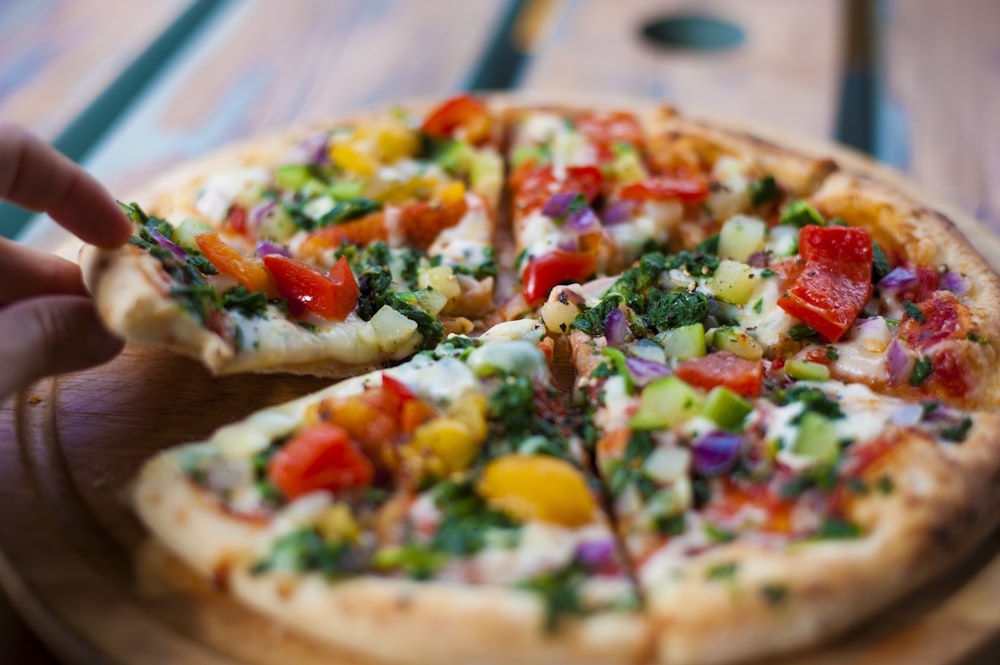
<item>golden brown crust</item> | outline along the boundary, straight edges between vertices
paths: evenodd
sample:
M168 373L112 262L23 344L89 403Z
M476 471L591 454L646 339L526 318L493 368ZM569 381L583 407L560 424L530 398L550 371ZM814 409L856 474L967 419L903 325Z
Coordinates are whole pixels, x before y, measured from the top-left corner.
M756 167L763 174L770 174L794 196L805 196L816 190L828 175L837 170L836 164L832 159L814 156L776 144L752 134L684 117L669 107L663 107L658 112L647 115L646 128L650 158L655 170L663 172L697 172L710 171L718 159L723 156L735 157Z
M988 344L964 340L958 343L963 348L961 354L968 366L969 375L974 377L973 390L967 401L975 408L994 408L1000 404L1000 373L996 372L1000 342L1000 278L948 218L897 190L863 175L838 173L829 177L811 199L817 208L829 218L839 217L851 225L868 229L876 242L884 248L890 260L909 261L919 266L962 273L969 286L969 292L958 299L971 309L980 335Z

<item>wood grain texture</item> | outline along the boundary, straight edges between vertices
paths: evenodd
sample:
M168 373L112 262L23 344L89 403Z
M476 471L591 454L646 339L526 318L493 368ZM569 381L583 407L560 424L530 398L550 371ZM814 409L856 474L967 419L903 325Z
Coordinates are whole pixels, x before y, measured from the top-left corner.
M463 0L355 2L351 0L250 0L229 5L159 82L155 93L142 99L86 164L115 191L127 191L170 166L242 137L408 97L440 95L459 88L478 59L504 0L486 0L470 3Z
M708 113L764 123L816 138L832 138L840 83L842 4L840 0L813 0L804 3L785 0L757 0L751 3L735 0L630 0L626 2L582 0L560 2L550 13L550 30L540 32L522 86L527 89L582 90L650 96L674 103L692 113ZM640 30L649 19L696 14L710 15L740 25L747 35L743 44L733 50L714 52L658 48L643 40Z
M1000 24L1000 4L994 0L965 0L948 4L931 0L890 0L884 3L882 38L883 111L879 120L879 157L905 170L929 191L950 200L969 211L995 231L1000 231L1000 42L996 34Z
M0 119L21 125L50 140L92 102L136 56L191 4L191 0L90 0L83 2L72 0L4 0L0 5L0 100Z

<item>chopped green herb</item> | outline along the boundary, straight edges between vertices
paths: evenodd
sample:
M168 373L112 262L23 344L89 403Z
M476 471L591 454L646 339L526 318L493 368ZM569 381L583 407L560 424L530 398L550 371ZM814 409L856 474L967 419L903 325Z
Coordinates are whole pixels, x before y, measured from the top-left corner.
M796 341L803 341L815 339L818 337L818 332L809 326L803 323L798 323L789 330L789 336Z
M795 385L785 389L774 392L774 398L779 404L784 405L794 402L802 402L805 411L811 411L832 419L842 418L844 414L836 401L817 388Z
M250 292L245 286L239 285L226 290L222 295L222 306L228 310L234 310L249 318L266 316L268 300L266 295L261 292Z
M270 571L318 572L328 579L336 579L364 571L365 559L359 550L347 542L332 543L324 541L318 533L311 529L301 529L279 539L268 554L251 568L251 573L255 575Z
M926 318L918 306L909 301L903 301L903 309L910 318L922 324L926 322Z
M758 180L752 181L748 184L748 189L750 194L752 207L756 207L776 201L780 198L780 191L773 176L768 175Z
M473 479L445 480L435 486L432 492L434 503L442 512L440 526L428 545L429 549L454 556L470 556L482 550L486 543L487 532L498 529L507 531L509 537L516 538L518 531L518 524L506 513L493 509L475 492Z
M832 516L827 516L824 520L816 537L818 539L854 539L862 536L862 531L858 525Z
M579 329L590 336L595 337L603 335L605 331L605 321L609 313L620 305L622 301L622 296L616 294L612 294L604 297L598 304L593 307L582 312L576 318L570 326Z
M713 256L718 254L718 250L720 238L720 233L715 233L695 247L695 253L702 254L713 255Z
M737 563L733 562L728 562L712 565L707 572L707 578L711 580L718 580L729 581L733 580L737 571L738 567Z
M759 589L765 601L772 606L778 606L784 604L788 597L789 593L787 586L777 584L766 584Z
M758 298L756 302L752 306L753 311L758 314L761 314L763 309L763 298Z
M872 275L871 280L873 284L877 283L891 271L891 267L885 254L878 243L873 243L873 258Z
M780 215L780 223L794 226L800 229L808 225L826 226L826 222L822 215L814 208L804 200L795 200L784 206Z
M970 341L983 345L987 345L989 343L986 339L979 335L971 331L966 333L966 338Z
M825 352L826 358L832 361L836 361L839 357L839 352L835 347L831 346L826 346Z
M930 375L933 371L933 365L929 356L921 356L914 364L908 381L910 385L915 387L921 385Z
M879 492L884 495L887 495L892 493L894 489L894 484L892 480L889 476L881 476L877 482L876 487Z
M571 616L583 616L586 611L580 595L582 587L588 576L584 565L574 562L556 571L542 573L520 584L521 588L539 593L544 599L546 608L545 629L550 633L556 631L564 618Z
M972 418L965 416L960 422L952 426L942 429L940 434L941 438L947 441L959 443L964 441L973 424Z
M733 532L716 526L716 525L709 523L705 523L704 528L706 535L712 542L719 543L727 543L732 541L736 538L736 534Z
M766 268L760 272L762 278L768 278L773 276L777 274L774 270Z

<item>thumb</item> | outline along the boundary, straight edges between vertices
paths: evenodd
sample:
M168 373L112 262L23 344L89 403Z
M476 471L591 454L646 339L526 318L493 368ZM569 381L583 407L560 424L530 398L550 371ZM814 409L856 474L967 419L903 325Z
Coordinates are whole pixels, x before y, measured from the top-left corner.
M45 376L82 369L108 361L122 349L122 342L107 332L101 323L90 299L83 296L60 295L37 297L16 302L0 310L0 399Z

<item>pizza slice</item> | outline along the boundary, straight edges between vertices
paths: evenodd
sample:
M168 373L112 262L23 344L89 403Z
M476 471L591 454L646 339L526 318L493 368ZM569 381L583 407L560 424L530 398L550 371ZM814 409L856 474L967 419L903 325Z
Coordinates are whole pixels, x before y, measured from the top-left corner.
M160 198L150 215L134 204L126 207L137 228L131 247L110 252L88 248L82 258L86 279L108 327L131 340L162 345L202 360L213 372L282 371L344 377L434 346L446 332L468 332L493 310L494 262L492 240L503 168L495 147L495 121L482 101L461 95L430 111L422 120L403 112L378 115L330 129L287 137L263 150L256 145L207 164L205 170Z
M833 161L803 156L739 133L715 129L683 118L668 108L640 115L621 111L589 111L550 109L514 109L507 114L513 230L518 248L525 304L535 305L557 284L620 272L646 252L667 249L692 249L706 242L711 246L722 222L732 218L746 222L748 235L771 223L786 202L812 193L835 168Z
M746 234L747 222L738 215L723 222L715 251L648 254L618 278L555 288L541 313L550 332L569 332L580 406L592 413L595 462L655 629L659 662L727 662L779 653L835 635L903 594L951 563L995 522L991 507L999 497L992 479L1000 468L995 378L983 369L995 356L997 278L945 221L885 188L850 175L832 175L811 199L787 202L761 233ZM724 630L727 641L710 639Z
M133 503L153 534L198 571L224 584L243 602L319 640L392 662L634 662L647 639L635 589L621 558L594 479L558 392L552 386L541 326L531 322L516 322L495 328L479 339L456 337L396 368L352 379L315 394L258 413L216 432L208 441L167 451L146 465L136 484Z

